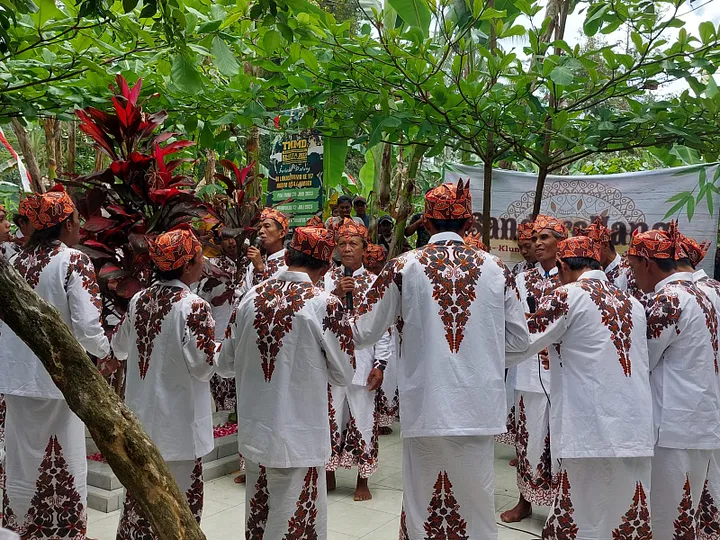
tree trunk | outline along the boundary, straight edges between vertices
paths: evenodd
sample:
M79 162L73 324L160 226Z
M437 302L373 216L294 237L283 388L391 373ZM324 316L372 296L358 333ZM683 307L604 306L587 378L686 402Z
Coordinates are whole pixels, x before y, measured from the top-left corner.
M428 149L427 146L414 145L412 150L407 171L407 176L403 184L398 206L393 240L391 244L388 259L395 257L401 253L405 241L405 237L404 233L407 220L412 210L412 203L411 203L415 188L415 181L421 160Z
M55 155L55 148L54 137L55 135L54 118L45 118L41 120L45 136L46 170L48 179L52 181L56 178L56 171L57 163Z
M56 171L59 176L64 170L63 152L62 145L62 125L60 119L54 119L54 125L53 140L55 149Z
M97 148L95 150L95 157L94 172L99 172L105 169L105 154Z
M534 220L540 212L543 191L548 172L547 166L542 166L539 171L537 180L536 185L536 191L531 219Z
M214 177L217 159L217 153L212 149L206 149L206 156L207 160L204 175L204 180L206 185L215 183L215 177Z
M379 199L379 209L384 212L390 212L391 183L392 171L392 156L393 152L392 145L385 143L382 155L378 200Z
M492 161L488 163L486 161L483 166L483 211L482 234L482 241L490 250L491 213L491 196L493 172ZM492 145L491 134L488 137L488 151Z
M260 172L260 134L258 126L254 125L248 132L246 143L247 165L250 165L253 161L255 164L253 170L251 173L257 177ZM249 184L249 190L246 196L248 196L252 199L257 199L262 207L262 182L258 180Z
M26 167L31 178L31 187L34 192L41 193L45 191L43 187L42 176L39 166L26 130L17 118L12 118L12 124L13 130L17 138Z
M67 165L66 169L68 173L75 174L76 172L76 147L77 125L74 120L69 123L68 130L67 157Z
M139 504L142 512L149 520L157 536L164 540L199 540L205 538L190 510L184 494L180 490L161 455L136 418L107 384L62 319L57 310L39 297L5 259L0 258L0 317L30 348L38 357L65 398L69 407L87 426L94 440L113 471Z

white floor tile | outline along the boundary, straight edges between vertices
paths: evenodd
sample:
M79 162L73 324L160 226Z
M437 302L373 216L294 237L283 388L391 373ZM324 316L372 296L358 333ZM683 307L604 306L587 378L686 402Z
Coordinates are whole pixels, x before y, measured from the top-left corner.
M328 527L330 530L357 537L362 537L376 530L397 517L393 514L368 508L362 503L340 501L328 506Z

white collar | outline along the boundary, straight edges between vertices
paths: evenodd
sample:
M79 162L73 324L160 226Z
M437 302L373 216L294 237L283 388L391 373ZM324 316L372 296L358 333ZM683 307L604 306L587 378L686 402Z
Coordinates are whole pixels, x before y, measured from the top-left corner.
M604 271L600 270L590 270L585 272L578 277L578 280L595 279L603 281L607 281L607 277Z
M693 281L693 274L689 272L676 272L658 283L655 287L655 292L660 292L664 286L672 282L679 281Z
M365 271L364 265L361 265L359 269L355 270L353 273L353 277L363 274L366 270ZM344 265L340 265L342 266L338 267L341 273L344 274L345 269Z
M267 260L272 260L276 259L280 257L284 257L286 249L284 248L279 251L267 256Z
M693 273L693 279L694 281L698 281L703 278L708 277L707 273L702 269L700 269Z
M162 286L173 287L179 287L189 291L191 290L189 286L182 281L178 279L173 279L175 280L162 281L158 283Z
M621 264L622 258L618 253L615 258L604 270L606 273L611 271L615 268Z
M537 269L541 276L545 277L546 276L546 272L541 263L539 262L538 262L533 266ZM553 276L557 274L558 270L557 266L553 266L547 273L549 276Z
M441 232L431 236L429 243L438 243L448 241L454 241L464 243L463 238L458 234L454 232L448 232Z
M304 272L300 272L284 270L277 274L276 279L284 281L313 283L312 282L308 274Z

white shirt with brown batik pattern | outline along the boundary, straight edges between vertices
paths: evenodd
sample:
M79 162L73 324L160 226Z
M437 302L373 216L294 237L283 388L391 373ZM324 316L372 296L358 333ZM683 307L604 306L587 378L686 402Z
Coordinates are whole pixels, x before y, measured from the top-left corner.
M520 274L517 278L518 290L526 312L529 313L528 297L534 298L536 307L556 288L561 285L557 268L553 267L546 276L545 271L538 262L533 268ZM542 368L539 364L537 354L528 357L516 367L516 389L523 392L532 392L542 394L550 391L550 371Z
M454 233L440 233L432 237L426 246L406 253L388 263L366 295L365 301L359 306L354 324L354 333L359 347L375 344L400 315L404 323L398 375L403 437L469 435L491 435L506 432L506 406L504 376L506 351L524 351L527 347L528 336L524 313L513 276L497 257L465 245L462 238Z
M237 277L237 263L225 255L206 260L206 265L210 266L212 274L202 279L197 288L198 295L210 304L215 322L217 336L222 337L226 328L237 301L237 296L241 281Z
M240 302L229 325L229 332L221 347L218 360L218 373L224 377L236 376L239 445L241 454L250 461L274 468L309 467L324 466L330 457L330 429L328 419L328 383L338 386L347 386L352 381L354 373L353 359L354 347L351 330L341 302L337 297L313 285L306 273L283 271L274 278L264 281L250 290Z
M529 353L537 354L545 348L549 348L552 376L551 385L548 389L552 406L550 419L551 455L557 458L608 458L652 456L654 447L652 400L650 386L645 312L642 305L634 298L609 283L603 271L586 271L576 282L556 288L548 294L528 321L531 338Z
M265 257L265 268L263 272L257 272L251 262L247 268L243 285L240 294L241 298L250 290L261 282L275 277L278 273L287 269L285 262L285 256L286 250L284 248L277 252Z
M99 358L105 358L111 351L101 323L102 302L93 266L88 256L57 241L49 246L43 245L30 250L23 250L13 259L13 265L40 297L58 309L61 317L72 331L75 337L87 352ZM50 399L64 399L44 367L31 350L7 326L3 326L0 342L0 393L21 396Z
M155 284L135 295L131 301L127 312L116 329L112 341L113 349L117 358L127 362L127 372L125 402L138 418L166 461L194 460L212 451L214 444L209 380L214 373L215 351L216 347L214 322L209 304L191 291L187 285L177 279Z
M691 449L720 449L720 377L718 361L718 313L711 299L693 283L693 273L675 273L656 285L655 292L646 309L648 346L654 404L654 412L658 446L666 448Z

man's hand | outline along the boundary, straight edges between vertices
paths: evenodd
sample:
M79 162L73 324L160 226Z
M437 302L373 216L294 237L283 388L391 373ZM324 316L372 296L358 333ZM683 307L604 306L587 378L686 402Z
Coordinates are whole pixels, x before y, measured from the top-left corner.
M541 361L542 365L545 370L550 370L550 365L549 354L548 349L545 349L539 353L539 357Z
M250 246L247 250L247 257L252 263L256 272L264 272L265 268L265 264L261 252L258 248L254 246Z
M377 390L382 384L384 377L383 371L378 368L373 368L370 373L367 382L369 392Z
M348 292L354 292L355 286L355 279L352 277L342 277L338 282L335 289L334 294L343 300Z
M98 360L98 369L100 373L103 377L107 377L116 372L120 365L120 361L112 354L107 357L103 359Z

